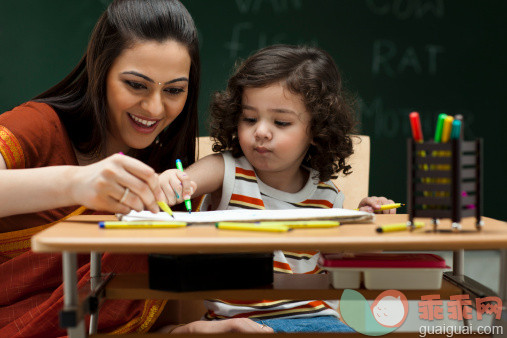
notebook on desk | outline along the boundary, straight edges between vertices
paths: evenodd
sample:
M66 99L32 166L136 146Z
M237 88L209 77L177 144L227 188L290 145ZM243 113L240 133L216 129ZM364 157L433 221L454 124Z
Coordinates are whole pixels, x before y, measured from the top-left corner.
M336 208L324 209L309 208L307 209L266 210L249 210L245 209L239 210L226 210L199 212L195 212L190 214L186 212L173 212L174 218L164 212L160 212L155 214L148 211L137 212L133 211L128 214L118 217L123 221L155 220L160 221L179 221L186 222L190 224L207 224L226 221L242 221L246 222L269 221L300 220L336 220L342 223L363 222L374 222L374 214L360 211Z

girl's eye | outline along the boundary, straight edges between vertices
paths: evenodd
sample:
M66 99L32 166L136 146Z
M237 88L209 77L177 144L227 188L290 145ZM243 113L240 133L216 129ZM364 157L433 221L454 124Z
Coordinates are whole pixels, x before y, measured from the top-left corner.
M243 116L242 121L247 123L252 124L256 122L256 119L254 118L244 117Z
M142 89L146 89L147 87L140 83L128 80L123 81L129 86L132 88L137 90Z
M178 95L186 91L182 88L168 88L164 90L166 91L164 92L166 92L172 95Z
M286 127L291 125L291 123L290 122L276 121L275 120L275 124L282 127Z

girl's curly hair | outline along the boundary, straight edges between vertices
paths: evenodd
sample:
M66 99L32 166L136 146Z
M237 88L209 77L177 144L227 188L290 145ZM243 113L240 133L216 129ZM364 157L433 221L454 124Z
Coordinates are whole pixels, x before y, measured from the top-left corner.
M255 88L264 87L280 81L293 93L301 96L307 111L311 114L310 135L314 143L309 149L304 160L303 164L318 171L320 181L326 181L337 176L341 170L345 176L351 172L351 166L344 161L353 153L352 141L350 136L356 126L355 113L355 101L343 88L340 74L332 58L327 52L314 47L282 45L273 45L260 50L241 63L229 80L225 91L215 93L210 108L210 135L214 140L213 151L218 152L230 150L235 158L243 155L237 135L239 117L242 111L242 96L244 88Z

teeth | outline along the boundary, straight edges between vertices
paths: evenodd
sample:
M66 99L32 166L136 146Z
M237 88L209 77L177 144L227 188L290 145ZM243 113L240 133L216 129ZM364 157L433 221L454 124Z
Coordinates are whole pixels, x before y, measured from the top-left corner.
M141 119L129 113L129 115L132 119L138 123L143 125L147 127L150 127L156 123L158 122L156 121L149 121Z

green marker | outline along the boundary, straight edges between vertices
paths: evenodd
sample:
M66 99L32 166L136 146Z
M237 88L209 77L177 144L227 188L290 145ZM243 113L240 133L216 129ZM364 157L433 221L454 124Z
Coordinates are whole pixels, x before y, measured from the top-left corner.
M191 213L192 208L191 204L191 200L190 199L186 199L184 200L185 206L186 208L189 213ZM182 172L184 171L183 168L182 164L179 158L178 160L177 158L176 163L176 168Z
M442 113L440 114L439 115L437 121L436 129L434 139L435 143L440 143L442 138L442 133L445 119L447 116L447 114Z

